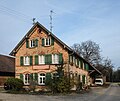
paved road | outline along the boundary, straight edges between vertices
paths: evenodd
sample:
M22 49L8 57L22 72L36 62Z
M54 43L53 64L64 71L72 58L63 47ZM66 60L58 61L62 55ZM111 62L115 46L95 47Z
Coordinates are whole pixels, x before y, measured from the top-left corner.
M120 87L116 84L111 84L109 88L104 92L102 93L94 99L91 101L120 101Z
M73 94L61 96L59 95L60 96L55 96L39 95L32 95L18 94L14 94L0 93L0 101L120 101L120 87L115 84L113 84L108 88L107 89L105 88L100 87L94 88L93 87L90 93L80 94Z

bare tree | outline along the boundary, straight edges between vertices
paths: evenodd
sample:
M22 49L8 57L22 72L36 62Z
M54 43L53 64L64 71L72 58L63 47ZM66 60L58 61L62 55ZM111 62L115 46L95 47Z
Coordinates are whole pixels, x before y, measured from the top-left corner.
M90 40L83 42L80 44L74 44L72 47L72 49L76 52L86 60L91 63L95 65L96 64L98 64L101 60L100 49L99 45L94 42Z

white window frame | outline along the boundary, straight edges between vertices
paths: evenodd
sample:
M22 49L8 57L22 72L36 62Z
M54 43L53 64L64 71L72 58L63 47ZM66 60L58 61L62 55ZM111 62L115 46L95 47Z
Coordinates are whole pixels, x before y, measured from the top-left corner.
M45 56L43 55L39 55L39 64L45 64Z
M41 85L45 85L45 81L46 77L45 73L42 73L38 74L38 84ZM44 74L44 75L43 76L43 74ZM42 80L42 81L41 82L41 80Z
M30 65L30 60L29 56L25 56L24 59L24 65Z
M59 64L59 55L57 54L52 54L52 64Z
M29 44L30 48L31 48L35 47L35 43L36 44L34 39L30 40L30 46Z
M30 83L30 74L24 74L23 76L24 78L23 77L24 83L24 85L29 85ZM25 78L26 76L27 75L27 79Z
M50 46L51 44L51 37L45 38L45 39L44 43L45 41L45 46Z

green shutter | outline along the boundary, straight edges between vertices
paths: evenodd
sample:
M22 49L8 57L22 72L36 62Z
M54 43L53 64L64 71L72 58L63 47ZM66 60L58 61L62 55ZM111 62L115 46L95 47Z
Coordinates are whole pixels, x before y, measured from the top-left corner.
M32 56L28 57L30 58L30 65L33 65L33 57Z
M35 46L38 47L38 39L35 39Z
M38 55L35 55L35 65L38 65Z
M34 73L30 74L30 80L34 81L33 80L33 74Z
M61 54L60 52L59 57L59 64L62 64L63 62L62 52Z
M79 59L79 68L81 68L81 61Z
M26 48L29 48L29 41L30 40L26 39Z
M46 85L48 83L49 85L49 81L50 83L52 79L51 74L52 73L46 73L46 77L45 81Z
M54 45L54 38L51 38L51 45Z
M46 54L45 57L45 64L51 64L52 62L52 55L50 54Z
M38 74L36 73L34 73L34 80L37 81L38 81Z
M50 53L48 56L48 64L51 64L52 62L52 55Z
M20 79L23 80L23 74L20 74Z
M83 70L83 61L81 59L81 67Z
M44 46L44 43L45 41L43 37L42 42L42 46Z
M85 83L85 75L82 75L82 81L84 85Z
M79 59L77 59L77 68L79 65Z
M89 68L89 65L87 63L86 65L86 69L88 72Z
M21 56L20 59L20 65L23 66L24 65L23 56Z
M48 57L46 53L45 58L45 64L48 64Z

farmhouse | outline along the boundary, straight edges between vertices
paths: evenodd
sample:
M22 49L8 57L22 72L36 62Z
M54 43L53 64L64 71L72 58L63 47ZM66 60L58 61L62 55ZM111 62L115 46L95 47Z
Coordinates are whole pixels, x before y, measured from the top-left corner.
M100 74L100 72L94 67L80 56L75 52L68 46L58 38L52 33L43 26L38 22L37 21L34 25L27 33L23 38L12 51L10 54L10 55L15 56L15 77L23 80L25 86L29 86L31 78L37 82L39 86L39 88L41 88L45 87L45 78L46 80L49 76L51 77L56 74L56 68L62 64L63 64L63 70L65 75L69 75L72 78L83 83L85 85L87 85L91 83L92 82L91 78L95 76L91 74Z

